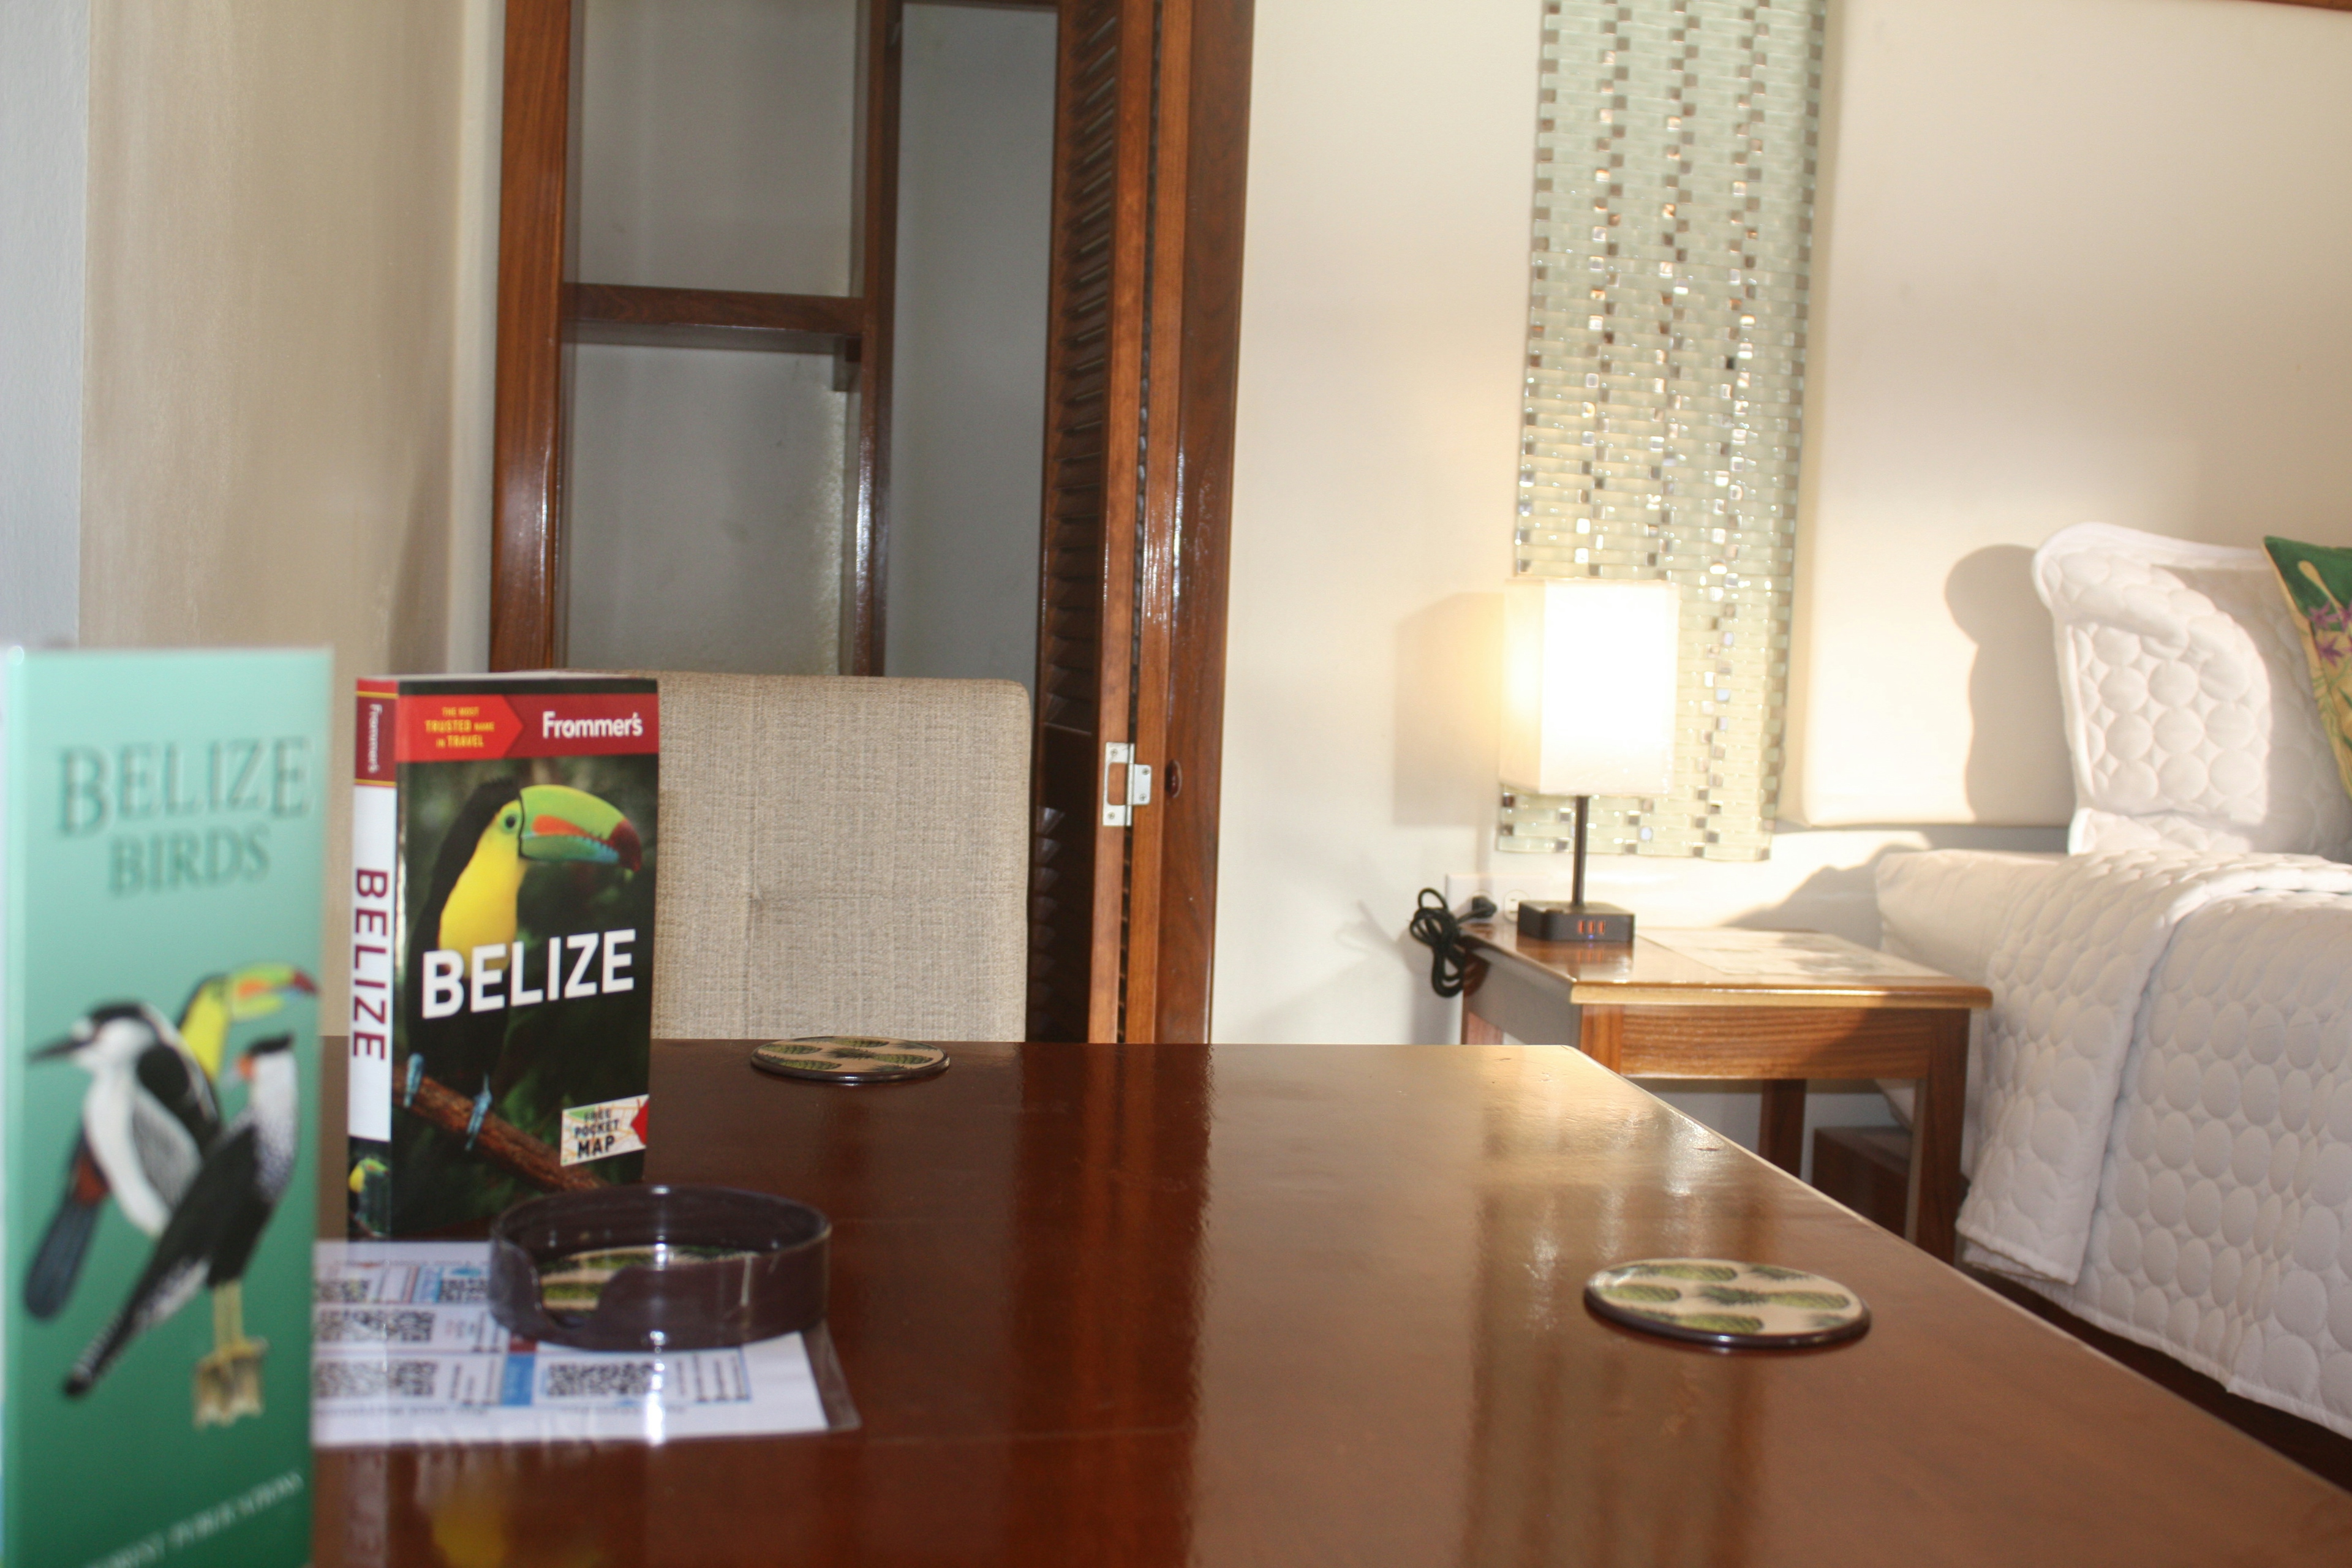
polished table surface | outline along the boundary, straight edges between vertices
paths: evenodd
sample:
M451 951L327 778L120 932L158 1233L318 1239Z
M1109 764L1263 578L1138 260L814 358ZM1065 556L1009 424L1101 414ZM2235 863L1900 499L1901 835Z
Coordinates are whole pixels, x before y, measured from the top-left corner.
M334 1452L319 1456L320 1562L457 1564L803 1563L1407 1565L2352 1562L2352 1499L1842 1209L1569 1049L1507 1047L961 1047L943 1078L858 1090L760 1077L739 1042L656 1046L652 1176L774 1190L818 1204L836 1223L831 1323L862 1429L765 1440ZM1727 1255L1818 1269L1861 1291L1876 1316L1865 1339L1827 1351L1731 1355L1652 1340L1601 1322L1580 1305L1583 1279L1609 1263L1666 1254Z

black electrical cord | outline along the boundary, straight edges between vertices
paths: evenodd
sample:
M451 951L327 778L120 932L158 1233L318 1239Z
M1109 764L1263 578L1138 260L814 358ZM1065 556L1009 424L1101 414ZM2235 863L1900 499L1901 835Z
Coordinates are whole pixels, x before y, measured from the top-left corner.
M1443 998L1459 995L1465 988L1466 960L1461 950L1460 919L1446 905L1443 896L1436 889L1424 889L1419 893L1417 909L1408 927L1413 939L1433 949L1431 984L1434 992ZM1496 905L1483 894L1475 896L1465 907L1466 919L1486 919L1496 912Z

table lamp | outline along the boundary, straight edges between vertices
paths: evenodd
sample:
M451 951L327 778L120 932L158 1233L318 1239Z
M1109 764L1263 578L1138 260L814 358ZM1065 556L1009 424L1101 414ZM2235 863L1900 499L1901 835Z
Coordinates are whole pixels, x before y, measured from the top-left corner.
M1630 943L1634 916L1623 908L1585 900L1584 883L1589 799L1593 795L1656 797L1671 786L1681 589L1670 582L1518 576L1505 590L1506 667L1500 773L1504 783L1518 792L1574 797L1573 882L1570 902L1522 900L1517 918L1519 935L1540 940Z

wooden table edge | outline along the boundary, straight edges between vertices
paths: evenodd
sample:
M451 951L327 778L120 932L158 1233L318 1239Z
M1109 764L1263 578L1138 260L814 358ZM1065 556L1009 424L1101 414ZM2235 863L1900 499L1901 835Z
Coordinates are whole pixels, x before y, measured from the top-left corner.
M1742 990L1730 987L1695 992L1687 988L1631 985L1601 981L1571 980L1570 1000L1580 1005L1670 1005L1677 1007L1777 1007L1853 1010L1975 1011L1990 1006L1989 992L1980 999L1954 996L1947 993L1906 994L1823 987L1801 991L1762 987Z

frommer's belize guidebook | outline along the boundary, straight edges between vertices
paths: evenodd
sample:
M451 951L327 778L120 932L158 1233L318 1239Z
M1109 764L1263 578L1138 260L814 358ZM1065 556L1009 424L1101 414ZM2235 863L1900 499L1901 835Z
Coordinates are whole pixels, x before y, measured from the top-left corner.
M317 652L10 651L1 684L0 1014L5 1014L5 1085L0 1085L0 1168L5 1168L5 1358L0 1554L9 1568L223 1564L288 1568L309 1561L310 1255L315 1225L318 965L329 765L330 659Z
M646 1146L658 779L658 695L649 679L560 675L384 679L360 682L355 729L348 1174L352 1235L410 1237L486 1217L540 1192L638 1180Z

